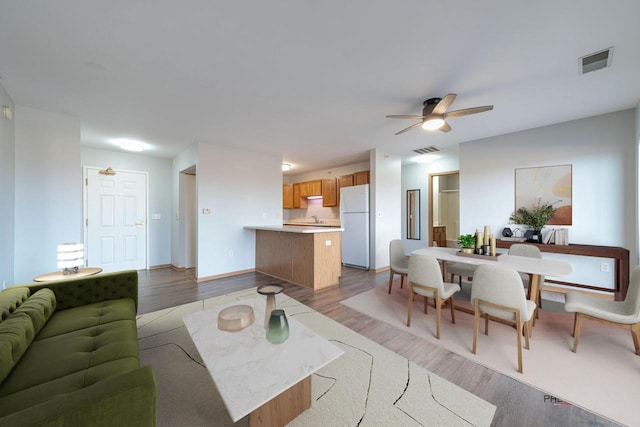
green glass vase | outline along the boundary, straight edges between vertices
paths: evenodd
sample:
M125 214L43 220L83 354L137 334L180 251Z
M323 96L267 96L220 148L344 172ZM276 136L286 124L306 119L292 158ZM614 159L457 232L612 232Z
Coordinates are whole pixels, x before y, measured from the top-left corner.
M274 344L279 344L285 341L289 336L289 327L287 319L284 310L280 309L277 309L272 311L269 319L268 328L266 333L266 337L268 341Z

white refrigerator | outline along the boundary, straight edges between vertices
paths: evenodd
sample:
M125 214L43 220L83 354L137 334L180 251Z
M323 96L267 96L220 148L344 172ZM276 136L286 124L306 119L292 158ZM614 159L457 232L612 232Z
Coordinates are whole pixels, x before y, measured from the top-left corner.
M359 268L368 270L370 266L369 259L369 184L346 187L340 189L340 222L341 226L344 230L342 234L342 263L347 266Z

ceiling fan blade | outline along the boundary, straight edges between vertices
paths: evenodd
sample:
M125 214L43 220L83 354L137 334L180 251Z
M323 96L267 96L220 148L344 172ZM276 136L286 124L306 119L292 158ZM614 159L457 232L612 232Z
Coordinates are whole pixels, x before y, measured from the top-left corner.
M410 119L419 120L424 118L424 116L420 115L387 115L386 118L391 118L406 119Z
M419 122L417 123L412 125L404 129L403 129L393 135L399 135L408 131L412 129L421 125L422 123L423 122Z
M453 102L455 99L457 95L455 94L448 94L436 105L432 111L433 114L444 114Z
M438 129L442 132L446 133L452 130L452 129L449 124L445 121L445 123Z
M487 105L489 106L484 106L468 108L449 112L444 114L445 118L451 118L460 117L492 110L494 105Z

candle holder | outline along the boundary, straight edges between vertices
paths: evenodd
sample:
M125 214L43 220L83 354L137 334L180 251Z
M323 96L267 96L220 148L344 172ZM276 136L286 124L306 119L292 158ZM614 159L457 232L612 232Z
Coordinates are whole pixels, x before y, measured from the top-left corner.
M280 285L276 284L268 284L266 285L262 285L257 288L257 293L267 296L265 311L264 329L267 329L270 316L276 305L275 295L283 291L284 287Z

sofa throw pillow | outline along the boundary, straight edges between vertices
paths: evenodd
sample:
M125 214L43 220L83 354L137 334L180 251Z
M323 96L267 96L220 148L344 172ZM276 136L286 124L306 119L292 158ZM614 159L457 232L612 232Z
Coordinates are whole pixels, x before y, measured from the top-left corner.
M26 313L15 313L0 324L0 384L1 384L24 354L31 343L35 335L32 320Z
M1 292L0 293L0 323L9 317L23 302L27 300L30 294L30 289L26 287L10 287Z
M34 330L34 337L38 334L42 328L49 319L55 310L56 306L56 300L55 293L51 290L47 288L43 288L34 293L27 301L23 302L15 312L16 313L24 312L31 318Z

